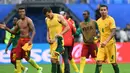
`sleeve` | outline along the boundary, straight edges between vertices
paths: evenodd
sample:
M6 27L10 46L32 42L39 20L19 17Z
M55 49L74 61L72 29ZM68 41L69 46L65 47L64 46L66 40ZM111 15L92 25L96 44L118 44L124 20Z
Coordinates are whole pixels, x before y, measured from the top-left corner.
M116 28L115 20L112 18L110 20L110 29Z
M75 35L80 35L81 33L81 28L79 27L76 31Z
M96 21L95 22L96 30L98 30L98 25Z
M99 34L99 31L97 22L95 21L96 30L96 34Z

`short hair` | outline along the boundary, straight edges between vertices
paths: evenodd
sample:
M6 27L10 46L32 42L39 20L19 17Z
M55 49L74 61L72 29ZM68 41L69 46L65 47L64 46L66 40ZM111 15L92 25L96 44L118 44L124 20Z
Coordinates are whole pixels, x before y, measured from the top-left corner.
M18 10L25 9L25 7L19 7Z
M108 11L108 6L106 5L100 5L99 9L102 7L106 7Z
M90 12L87 10L83 11L88 13L88 15L90 15Z
M51 8L49 7L44 7L43 10L44 15L46 15L46 13L51 11Z

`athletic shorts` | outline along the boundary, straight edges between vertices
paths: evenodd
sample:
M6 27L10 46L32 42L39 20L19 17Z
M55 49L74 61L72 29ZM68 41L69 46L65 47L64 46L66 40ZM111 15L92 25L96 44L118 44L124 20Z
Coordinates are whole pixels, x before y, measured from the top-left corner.
M12 48L10 55L10 59L11 63L15 64L16 62L16 48Z
M97 52L97 45L95 44L83 44L82 50L81 53L81 57L84 57L89 58L90 54L92 58L96 58Z
M97 56L97 60L99 60L106 61L106 59L108 63L116 63L116 44L114 43L110 43L108 44L103 48L99 46Z
M15 48L16 54L16 59L19 59L26 58L24 59L28 61L30 58L30 51L24 51L22 48L22 46L24 46L26 42L27 44L30 40L30 38L20 38L18 41L16 49Z

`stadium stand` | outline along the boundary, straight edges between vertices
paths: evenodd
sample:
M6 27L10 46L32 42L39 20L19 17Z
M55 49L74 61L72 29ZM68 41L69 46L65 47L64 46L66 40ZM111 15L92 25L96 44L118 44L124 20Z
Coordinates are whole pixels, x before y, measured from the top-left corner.
M115 18L116 23L118 27L125 28L127 23L129 23L129 19L130 15L129 12L130 14L130 6L127 4L122 5L118 4L110 4L108 5L109 9L109 14ZM97 5L95 4L90 5L86 4L66 4L69 9L79 18L80 18L81 22L83 20L82 13L84 10L89 10L91 14L91 17L94 18L95 18L94 15L95 14L94 11L95 10Z
M117 26L123 28L125 28L127 23L129 23L130 11L130 6L128 5L129 1L128 3L129 0L89 0L89 4L79 4L81 0L75 0L74 2L78 4L65 4L66 9L69 9L72 14L74 15L81 21L83 20L82 13L85 9L89 10L91 14L90 14L93 19L95 18L95 10L96 8L98 3L103 3L108 4L106 3L110 2L109 7L109 14L115 18ZM37 7L38 8L31 8L27 7L27 14L34 22L36 29L36 35L34 39L34 43L45 43L47 42L45 36L46 38L46 29L45 20L44 20L45 18L42 13L42 8L38 7L39 6L41 6L37 4ZM16 6L15 4L11 4L5 5L6 4L1 4L0 7L0 21L3 21L5 18ZM23 5L25 2L25 7L27 3L27 6L29 6L28 2L35 3L41 2L41 4L43 3L50 2L54 2L55 0L25 0L23 1ZM0 30L0 34L2 34L2 36L0 36L0 41L1 43L3 39L1 38L4 38L4 31ZM9 20L9 22L7 24L12 27L12 19L14 16ZM57 0L56 1L55 4L52 4L53 5L59 5L57 4L56 4L58 2L62 2L60 3L64 2L60 0ZM57 8L52 9L56 12L60 10L57 10ZM17 17L18 17L16 13L15 15ZM32 4L31 6L33 6ZM36 7L36 4L35 5ZM121 4L123 5L120 5ZM58 13L60 12L57 12Z
M15 5L11 4L6 5L4 4L0 4L0 21L3 21L6 16L8 16L9 13L14 9L16 5L14 4Z

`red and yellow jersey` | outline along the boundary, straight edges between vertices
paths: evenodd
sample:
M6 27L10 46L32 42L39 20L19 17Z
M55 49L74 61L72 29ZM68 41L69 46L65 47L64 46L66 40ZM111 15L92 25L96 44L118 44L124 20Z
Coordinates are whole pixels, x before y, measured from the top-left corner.
M101 43L105 41L106 41L106 39L110 36L111 32L112 29L115 28L116 28L115 21L113 18L114 17L108 16L107 17L107 18L103 20L104 19L100 18L97 20L98 27L100 32L100 41ZM115 38L114 37L107 43L114 43L115 42Z
M73 25L73 23L72 23L68 20L65 18L65 19L67 22L70 28L63 36L64 40L64 46L72 46L73 44L74 39L73 35L76 31L76 29ZM64 30L64 27L63 28Z
M69 18L68 20L75 28L75 23L73 19Z

